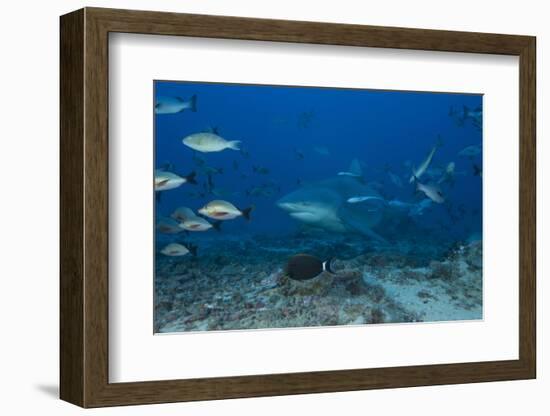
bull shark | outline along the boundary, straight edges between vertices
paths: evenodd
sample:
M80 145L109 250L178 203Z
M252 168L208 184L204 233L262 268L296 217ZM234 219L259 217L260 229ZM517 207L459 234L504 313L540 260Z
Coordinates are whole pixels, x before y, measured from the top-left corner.
M359 233L368 237L383 242L387 242L384 238L377 234L373 229L380 223L383 218L386 205L384 200L378 192L368 185L354 177L345 175L336 175L336 176L306 185L286 195L277 201L277 205L295 219L310 226L330 232L343 233ZM358 195L365 197L373 197L359 204L351 204L346 201ZM358 164L353 161L350 170L362 177L362 172L358 171Z

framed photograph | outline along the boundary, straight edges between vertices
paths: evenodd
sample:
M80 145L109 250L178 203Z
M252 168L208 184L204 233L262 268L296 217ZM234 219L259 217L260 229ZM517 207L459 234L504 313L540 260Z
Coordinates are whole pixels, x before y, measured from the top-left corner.
M89 8L61 16L61 398L83 407L93 407L524 379L536 377L535 291L535 106L535 37Z

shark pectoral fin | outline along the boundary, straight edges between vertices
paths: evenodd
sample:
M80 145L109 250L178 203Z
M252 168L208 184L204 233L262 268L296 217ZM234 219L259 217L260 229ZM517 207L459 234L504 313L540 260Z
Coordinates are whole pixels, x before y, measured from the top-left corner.
M369 212L368 209L363 212L355 209L346 209L340 211L340 218L348 227L374 240L387 244L388 242L381 236L371 229L372 226L377 224L380 220L382 215L379 209L374 212Z
M363 223L355 221L349 221L348 224L354 229L367 237L385 244L388 244L388 241L373 230L367 225Z

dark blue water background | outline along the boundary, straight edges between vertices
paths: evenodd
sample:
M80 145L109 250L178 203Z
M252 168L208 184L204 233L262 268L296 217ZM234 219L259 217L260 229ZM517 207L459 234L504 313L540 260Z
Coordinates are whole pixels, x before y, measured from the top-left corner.
M298 224L274 204L280 197L298 188L297 181L309 182L327 178L347 170L352 159L356 158L366 164L365 180L382 182L386 197L411 202L418 201L413 185L409 184L410 168L403 165L408 159L416 166L426 157L440 134L444 144L436 153L431 166L444 168L451 161L456 162L456 183L454 187L444 187L446 204L436 205L425 215L415 220L423 226L435 228L452 239L465 239L473 233L481 233L482 180L473 174L473 162L481 166L481 155L471 159L458 156L458 152L468 146L482 143L482 132L468 121L460 127L449 114L450 107L461 109L464 105L474 109L482 105L482 96L464 94L246 85L156 81L155 96L172 96L187 99L193 95L197 95L197 112L184 111L180 113L155 115L155 134L156 168L167 162L174 164L176 173L185 175L198 169L192 158L194 151L182 144L184 136L217 127L221 136L228 140L240 140L249 157L244 157L239 151L227 150L216 153L197 153L210 166L224 169L224 174L214 176L215 187L240 193L226 199L241 208L255 205L250 223L241 218L224 222L221 237L238 233L276 235L292 232ZM199 199L188 194L200 189L208 177L198 174L199 186L185 184L174 190L164 191L161 202L157 206L157 215L168 216L177 206L187 206L196 210L212 199L221 199L210 195ZM280 188L280 192L271 197L249 197L244 191L267 182L275 182ZM393 185L384 169L385 165L403 179L403 189ZM263 166L271 172L267 175L252 173L252 166ZM455 212L461 212L459 220L452 221L449 215L449 203ZM331 155L325 156L315 151L314 147L326 147ZM301 161L296 155L295 148L304 154ZM238 170L234 170L233 162L238 162ZM202 238L197 233L189 238Z

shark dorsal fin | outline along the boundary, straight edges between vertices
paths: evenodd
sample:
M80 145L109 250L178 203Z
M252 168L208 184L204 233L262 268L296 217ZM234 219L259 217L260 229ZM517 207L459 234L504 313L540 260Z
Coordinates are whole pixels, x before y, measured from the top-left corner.
M362 170L360 163L357 159L353 159L351 162L351 163L348 170L349 172L355 174L353 175L361 176L363 175Z

